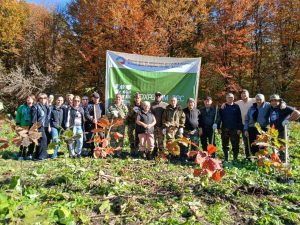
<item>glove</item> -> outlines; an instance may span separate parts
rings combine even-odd
[[[140,108],[136,106],[133,108],[133,110],[135,113],[139,113],[140,112]]]
[[[282,126],[284,126],[288,125],[289,121],[286,119],[282,122]]]
[[[111,113],[114,117],[118,117],[119,112],[117,111],[111,111]]]
[[[162,131],[163,135],[166,135],[166,130],[165,127]]]
[[[179,134],[183,134],[183,128],[181,128],[183,127],[179,128],[179,132],[178,130]]]
[[[217,129],[217,124],[215,122],[212,126],[212,127],[214,130]]]
[[[244,131],[244,133],[245,137],[249,137],[249,135],[248,131]]]

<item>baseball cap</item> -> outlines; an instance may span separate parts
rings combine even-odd
[[[281,100],[280,96],[278,94],[274,94],[270,96],[270,101],[275,100],[279,100],[277,101]]]
[[[156,93],[155,91],[155,96],[161,96],[162,95],[161,92],[157,91]]]
[[[136,92],[134,96],[135,97],[141,97],[141,94],[138,92]]]
[[[96,98],[100,98],[99,94],[96,92],[95,91],[92,95],[92,97]]]
[[[212,100],[212,97],[208,96],[207,96],[203,99],[206,100]]]
[[[196,101],[192,98],[188,98],[187,103],[191,102],[195,102]]]

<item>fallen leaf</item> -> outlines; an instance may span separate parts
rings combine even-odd
[[[216,152],[217,149],[216,146],[212,145],[213,144],[208,144],[207,149],[208,156],[209,155],[211,155]]]

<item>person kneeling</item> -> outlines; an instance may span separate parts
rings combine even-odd
[[[154,146],[154,125],[156,124],[156,120],[153,114],[151,113],[150,108],[150,102],[146,101],[143,104],[143,110],[138,115],[136,120],[137,128],[137,132],[139,139],[140,146],[139,151],[140,151],[143,158],[152,159],[153,157],[152,153]]]

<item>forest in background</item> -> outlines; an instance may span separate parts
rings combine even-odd
[[[289,105],[300,107],[300,0],[186,0],[96,0],[92,1],[82,0],[73,0],[64,8],[58,8],[51,10],[24,1],[10,0],[0,0],[0,100],[9,108],[14,108],[27,94],[43,92],[58,94],[72,93],[81,95],[89,94],[96,89],[104,99],[105,81],[105,55],[107,50],[158,56],[183,57],[202,57],[199,91],[199,97],[209,95],[221,102],[224,100],[224,93],[229,91],[234,92],[238,98],[241,88],[248,88],[252,97],[257,93],[264,93],[267,99],[273,93],[279,93]]]

